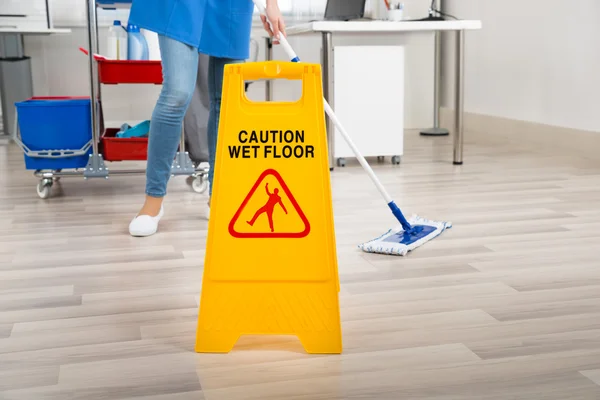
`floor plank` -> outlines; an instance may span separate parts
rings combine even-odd
[[[451,165],[452,138],[426,138],[407,131],[405,155],[399,167],[369,159],[381,180],[406,214],[453,221],[454,228],[404,258],[361,253],[356,245],[379,235],[396,224],[372,183],[354,159],[332,173],[344,354],[337,356],[307,356],[295,336],[243,336],[230,354],[195,354],[194,343],[208,224],[204,215],[206,196],[193,193],[182,177],[171,180],[160,233],[144,240],[127,236],[127,226],[143,198],[144,176],[128,176],[105,180],[62,179],[50,199],[40,200],[35,193],[36,180],[23,168],[23,156],[13,144],[0,146],[0,396],[2,400],[62,399],[83,400],[259,400],[369,399],[462,400],[599,400],[600,394],[600,272],[598,257],[600,218],[600,163],[574,157],[536,153],[517,144],[501,146],[466,141],[464,166]],[[112,169],[131,167],[120,163]]]

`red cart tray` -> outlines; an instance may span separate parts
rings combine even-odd
[[[148,138],[119,138],[115,136],[119,129],[109,128],[108,127],[102,136],[101,141],[102,151],[104,160],[109,161],[138,161],[147,160],[147,152]]]
[[[98,59],[99,75],[100,82],[104,84],[163,84],[162,66],[161,61],[141,61],[119,60],[110,60]]]

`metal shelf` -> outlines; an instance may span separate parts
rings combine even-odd
[[[99,149],[101,134],[101,85],[99,73],[98,62],[93,55],[98,53],[98,9],[106,9],[131,8],[131,0],[87,0],[87,24],[89,48],[88,57],[90,88],[92,131],[91,145],[92,149],[87,166],[83,170],[65,171],[37,171],[33,174],[41,179],[37,189],[40,197],[47,198],[53,183],[63,177],[71,177],[82,176],[86,179],[91,178],[109,178],[109,169],[105,165],[105,160]],[[185,136],[182,128],[180,147],[171,167],[172,176],[190,176],[194,178],[193,189],[200,194],[205,191],[207,187],[206,177],[209,169],[201,169],[194,166],[185,147]],[[110,175],[121,175],[144,174],[146,169],[137,170],[120,170],[110,171]]]

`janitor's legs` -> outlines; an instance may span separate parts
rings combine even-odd
[[[135,236],[149,236],[156,232],[157,226],[162,214],[162,205],[163,199],[167,192],[167,186],[171,173],[171,168],[180,140],[183,119],[190,103],[196,82],[198,63],[198,49],[159,34],[159,43],[161,52],[163,75],[163,82],[162,89],[151,118],[148,147],[146,178],[146,197],[144,205],[138,215],[130,224],[130,233]]]
[[[166,195],[168,181],[171,175],[171,168],[180,140],[183,120],[191,100],[196,83],[198,64],[198,50],[192,47],[164,36],[159,36],[164,78],[161,92],[152,116],[148,147],[148,160],[146,194],[153,197],[162,197]]]
[[[210,56],[209,63],[208,82],[210,101],[210,109],[207,134],[208,134],[209,158],[209,172],[208,176],[209,184],[209,195],[212,195],[213,182],[215,167],[216,150],[218,134],[218,130],[221,105],[224,70],[225,64],[242,63],[246,60],[239,60],[227,58],[222,58]]]

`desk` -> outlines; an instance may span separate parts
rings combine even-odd
[[[438,33],[442,31],[456,31],[456,39],[455,112],[455,123],[453,157],[453,163],[460,166],[463,162],[463,136],[464,132],[463,119],[464,97],[464,36],[466,30],[477,30],[482,28],[481,21],[474,20],[426,21],[316,21],[297,25],[286,29],[287,37],[316,33],[320,33],[322,37],[323,88],[325,98],[335,110],[332,100],[333,96],[333,84],[334,80],[332,64],[333,50],[332,34],[345,33],[376,33],[397,34],[430,31]],[[329,148],[333,149],[335,128],[332,121],[327,117],[327,130]],[[272,60],[272,47],[270,38],[264,36],[267,43],[266,60]],[[271,84],[267,81],[266,90],[267,101],[272,98]],[[334,153],[330,150],[330,170],[334,165]],[[439,96],[436,96],[436,116],[439,109]],[[436,64],[440,62],[438,52],[436,52]],[[439,68],[436,68],[436,74],[439,74]],[[439,85],[436,85],[436,91],[439,91]]]
[[[67,34],[72,31],[69,29],[28,29],[0,28],[0,100],[2,104],[3,134],[9,136],[17,132],[13,132],[15,119],[15,112],[14,103],[25,100],[33,95],[33,87],[30,60],[24,53],[23,35],[40,35]]]
[[[64,34],[71,33],[71,29],[36,29],[20,30],[12,28],[0,28],[0,34],[4,34],[27,35],[43,35],[60,34]]]

